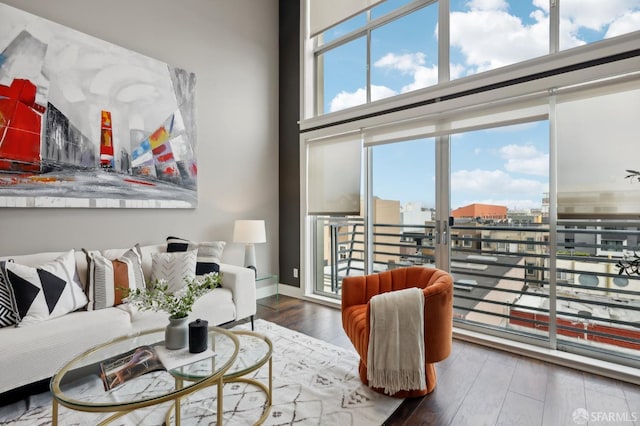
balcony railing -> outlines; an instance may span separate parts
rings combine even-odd
[[[640,223],[629,221],[617,222],[559,221],[554,262],[555,278],[551,280],[551,254],[548,224],[521,224],[471,223],[453,226],[450,231],[451,260],[450,269],[454,279],[454,317],[459,324],[489,328],[495,331],[515,333],[533,340],[548,340],[551,317],[550,303],[555,300],[556,336],[559,347],[578,347],[606,354],[613,352],[633,364],[640,363],[640,276],[621,274],[618,264],[627,252],[639,251]],[[341,293],[341,282],[344,276],[364,274],[365,268],[365,223],[359,218],[336,221],[321,218],[323,233],[330,241],[324,255],[323,274],[316,287],[316,292],[339,298]],[[416,225],[377,223],[373,225],[372,264],[374,272],[412,265],[434,266],[435,230],[432,224]]]

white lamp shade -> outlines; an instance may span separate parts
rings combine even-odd
[[[233,240],[234,242],[250,244],[266,242],[265,220],[236,220],[234,226]]]

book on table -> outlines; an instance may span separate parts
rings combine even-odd
[[[189,352],[187,348],[176,350],[170,350],[161,345],[152,346],[148,345],[143,345],[125,353],[108,358],[100,363],[100,374],[105,390],[108,391],[130,380],[153,371],[170,370],[186,365],[190,363],[215,356],[215,352],[210,349],[194,354]]]

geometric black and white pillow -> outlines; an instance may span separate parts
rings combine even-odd
[[[172,236],[166,237],[167,248],[166,252],[184,252],[190,250],[197,250],[197,243],[191,241],[183,238]]]
[[[226,244],[226,241],[214,241],[210,242],[200,242],[198,245],[197,254],[196,275],[201,276],[213,272],[219,272],[220,268],[219,264],[221,263],[222,254]]]
[[[221,241],[201,242],[199,243],[177,237],[171,236],[166,238],[167,244],[167,252],[184,252],[190,250],[197,250],[196,276],[201,276],[213,272],[219,272],[221,260],[226,243],[225,241]]]
[[[0,328],[17,324],[19,321],[16,311],[15,301],[12,288],[6,276],[6,271],[5,267],[6,261],[0,261]]]
[[[36,267],[27,266],[11,262],[5,264],[6,272],[6,277],[10,283],[14,294],[18,317],[21,324],[28,324],[58,317],[87,305],[87,299],[77,278],[74,251],[71,250],[53,261]]]

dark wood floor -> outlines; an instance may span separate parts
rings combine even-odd
[[[588,424],[575,416],[578,409],[586,409],[590,425],[640,425],[640,387],[638,386],[508,353],[454,339],[452,353],[448,359],[437,364],[438,382],[435,391],[422,398],[406,400],[384,425],[545,425],[554,426]],[[343,331],[339,309],[280,295],[278,302],[273,296],[259,301],[257,317],[267,320],[348,349],[354,348]]]

